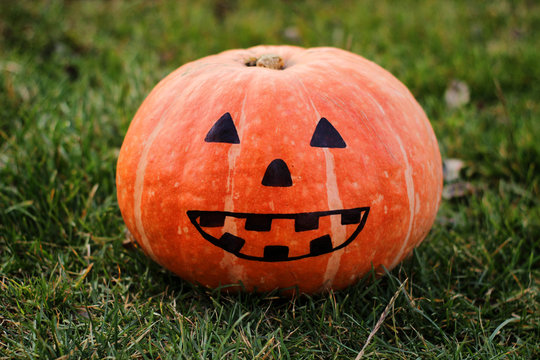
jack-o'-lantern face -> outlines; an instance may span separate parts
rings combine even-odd
[[[202,236],[214,245],[243,259],[269,262],[297,260],[329,253],[340,249],[348,245],[356,238],[363,228],[367,220],[369,212],[369,207],[357,207],[357,208],[295,213],[246,213],[222,211],[188,210],[187,214],[191,222]],[[314,237],[301,246],[309,252],[290,254],[289,245],[293,239],[282,239],[281,244],[265,245],[264,240],[264,233],[272,232],[272,222],[278,220],[293,223],[295,233],[310,232]],[[319,121],[313,133],[310,143],[310,147],[325,148],[346,148],[346,144],[341,135],[327,119],[323,117]],[[227,111],[212,127],[203,141],[211,143],[218,143],[239,144],[240,140],[231,115]],[[292,180],[290,171],[285,161],[281,159],[274,159],[268,165],[261,181],[261,186],[278,187],[289,187],[294,185]],[[345,231],[339,233],[341,238],[333,238],[325,230],[319,231],[319,220],[331,216],[337,216],[342,227],[349,227],[349,234]],[[244,237],[223,230],[227,219],[243,223],[244,231],[248,236]],[[253,244],[253,252],[242,250],[247,241]]]

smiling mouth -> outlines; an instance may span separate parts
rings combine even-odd
[[[283,214],[265,214],[191,210],[186,213],[195,227],[204,238],[216,246],[243,259],[267,262],[289,261],[326,254],[343,248],[352,242],[362,230],[366,222],[370,208],[366,207],[326,211]],[[357,225],[352,233],[343,243],[327,234],[309,240],[309,252],[299,255],[289,256],[289,246],[286,245],[288,239],[284,239],[284,244],[263,246],[263,256],[258,256],[241,251],[247,241],[241,237],[225,232],[218,238],[203,229],[224,227],[226,218],[245,219],[245,230],[259,232],[270,232],[273,220],[280,219],[286,219],[294,221],[294,229],[296,233],[319,229],[319,219],[332,215],[340,217],[341,226],[352,225]]]

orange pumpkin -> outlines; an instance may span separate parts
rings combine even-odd
[[[117,168],[117,185],[119,206],[128,228],[147,255],[182,278],[211,287],[240,283],[249,291],[263,291],[296,286],[300,292],[312,293],[330,289],[341,289],[355,282],[373,267],[391,269],[409,254],[425,237],[433,223],[440,202],[442,183],[441,160],[437,142],[427,117],[406,87],[381,67],[355,54],[334,48],[303,48],[288,46],[258,46],[249,49],[231,50],[186,64],[161,81],[142,104],[130,126],[120,152]]]

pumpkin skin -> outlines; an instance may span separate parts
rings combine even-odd
[[[147,255],[185,280],[213,288],[228,284],[240,284],[248,291],[266,291],[294,286],[300,292],[310,293],[343,288],[354,283],[371,269],[394,268],[424,239],[432,225],[441,200],[442,180],[441,159],[436,138],[425,114],[408,89],[387,71],[358,55],[335,48],[302,48],[290,46],[258,46],[247,49],[230,50],[183,65],[160,82],[141,105],[129,127],[120,152],[117,167],[117,190],[119,206],[127,227]],[[283,60],[283,70],[246,65],[249,60],[273,53]]]

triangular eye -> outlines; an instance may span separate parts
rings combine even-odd
[[[343,139],[339,133],[335,128],[326,118],[322,117],[317,125],[311,140],[310,144],[312,147],[335,148],[345,148],[346,144]]]
[[[229,112],[227,112],[219,118],[209,131],[205,138],[205,142],[213,142],[224,143],[239,144],[240,142],[236,128]]]

